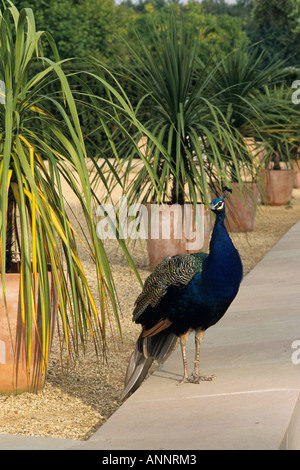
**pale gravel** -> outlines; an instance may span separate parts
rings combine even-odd
[[[111,240],[106,245],[122,308],[121,320],[123,340],[116,341],[112,333],[108,332],[108,353],[106,361],[97,357],[93,346],[90,341],[85,352],[81,352],[75,363],[64,373],[61,368],[59,341],[56,334],[53,344],[46,383],[44,389],[35,394],[26,393],[19,395],[0,396],[0,433],[81,440],[86,440],[114,413],[121,404],[120,399],[128,359],[139,333],[139,327],[131,322],[131,314],[134,302],[140,291],[139,283],[133,274],[129,272],[124,256]],[[300,219],[300,190],[294,190],[292,202],[288,207],[275,207],[261,206],[256,217],[255,231],[247,234],[231,234],[243,260],[245,276],[264,255],[287,231],[295,223]],[[144,242],[132,248],[133,256],[143,281],[149,274],[148,260]],[[92,268],[89,264],[89,260],[85,257],[84,262],[93,282]]]

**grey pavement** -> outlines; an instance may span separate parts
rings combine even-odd
[[[215,380],[197,385],[191,384],[177,385],[182,375],[181,353],[179,347],[172,355],[110,418],[88,441],[78,441],[5,435],[0,434],[0,450],[6,449],[115,450],[239,450],[300,449],[300,221],[293,226],[244,279],[237,297],[224,317],[218,324],[207,331],[201,347],[200,370],[203,375],[215,374]],[[194,341],[191,335],[188,345],[188,357],[192,368],[194,354]]]

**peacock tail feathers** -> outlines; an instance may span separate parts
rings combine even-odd
[[[120,400],[124,400],[129,393],[133,393],[138,388],[145,378],[154,360],[161,364],[165,362],[170,355],[174,350],[177,344],[178,340],[177,336],[173,332],[162,331],[156,336],[144,338],[140,335],[135,348],[130,358],[126,373],[125,386]]]

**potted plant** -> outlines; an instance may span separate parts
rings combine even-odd
[[[257,204],[260,198],[260,190],[261,182],[259,169],[266,156],[265,135],[276,133],[276,120],[273,116],[278,110],[278,104],[277,97],[266,95],[265,86],[280,82],[285,75],[281,61],[276,61],[263,67],[264,53],[257,54],[256,48],[239,48],[222,59],[216,66],[216,70],[212,78],[212,85],[215,91],[214,101],[226,117],[233,131],[238,130],[238,140],[242,137],[240,142],[241,152],[229,153],[225,148],[228,176],[233,193],[227,200],[228,209],[227,226],[230,231],[253,231]],[[243,180],[243,188],[238,180],[237,175],[241,176]],[[268,99],[268,108],[263,105]],[[288,115],[287,107],[284,112]],[[281,112],[283,109],[281,102]]]
[[[144,126],[154,137],[148,139],[146,144],[142,134],[137,134],[136,140],[141,142],[145,160],[133,179],[132,169],[141,162],[123,146],[122,155],[126,156],[127,167],[123,179],[129,201],[145,203],[152,209],[154,204],[160,204],[160,212],[164,211],[163,205],[167,206],[167,219],[170,220],[170,204],[173,212],[178,211],[179,228],[179,233],[184,234],[184,228],[180,225],[184,219],[183,211],[188,203],[196,207],[209,202],[211,189],[228,183],[228,176],[224,161],[225,154],[220,142],[227,142],[227,150],[230,154],[236,152],[243,160],[243,153],[224,115],[217,106],[211,103],[211,82],[214,71],[207,72],[204,66],[198,62],[197,55],[199,44],[196,32],[186,25],[183,17],[178,17],[172,11],[166,23],[154,25],[152,30],[153,38],[152,45],[148,46],[142,38],[137,35],[138,49],[130,51],[135,61],[134,71],[126,70],[127,74],[131,72],[132,82],[140,99],[136,107],[137,116]],[[166,240],[155,239],[149,234],[147,242],[151,268],[163,257],[177,253],[188,252],[183,236],[171,241],[171,247]],[[211,224],[209,215],[203,210],[201,229],[205,234],[202,250],[208,250]],[[154,190],[150,180],[151,175],[156,175],[161,183],[159,191]],[[166,245],[166,250],[162,253],[156,243]],[[195,234],[198,228],[190,226],[189,231]],[[195,214],[190,218],[195,224],[197,219]],[[239,171],[236,178],[242,184]],[[152,260],[152,256],[159,252],[159,256]],[[195,251],[200,251],[199,245]]]
[[[265,168],[261,170],[261,174],[263,183],[263,188],[262,201],[267,204],[272,206],[287,205],[290,201],[292,196],[292,192],[295,185],[295,176],[296,172],[291,160],[292,152],[288,141],[283,142],[277,142],[276,147],[269,151],[267,158],[265,160]]]
[[[264,100],[264,108],[266,111],[266,121],[270,111],[276,124],[276,129],[272,132],[266,132],[265,141],[267,152],[265,157],[262,162],[261,176],[263,184],[262,193],[262,201],[270,205],[287,205],[291,199],[293,188],[295,184],[295,177],[296,171],[294,165],[298,159],[299,137],[299,112],[298,108],[294,106],[290,106],[291,100],[291,91],[285,86],[266,88],[267,99]]]
[[[87,154],[75,102],[74,91],[59,59],[57,49],[50,34],[36,30],[32,9],[19,10],[8,0],[0,11],[0,74],[1,88],[0,111],[0,307],[0,393],[38,389],[43,383],[47,366],[55,317],[57,315],[68,356],[72,347],[77,351],[80,343],[85,343],[89,330],[97,346],[105,350],[105,326],[107,316],[112,312],[118,325],[118,312],[114,285],[109,265],[102,242],[97,236],[93,205],[94,195],[87,166]],[[70,219],[62,187],[63,183],[71,189],[82,209],[85,228],[85,239],[79,238]],[[80,258],[79,244],[84,245],[95,266],[93,287],[98,289],[98,300],[93,294]],[[42,39],[47,40],[55,59],[46,58],[41,52]],[[137,273],[124,244],[120,241],[129,262]],[[103,119],[109,119],[109,114],[105,110]],[[115,90],[108,84],[112,95]],[[107,96],[102,101],[109,102]],[[131,113],[126,109],[127,117]]]

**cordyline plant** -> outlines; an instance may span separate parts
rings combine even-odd
[[[253,47],[249,49],[237,49],[216,64],[216,69],[211,84],[215,91],[213,102],[222,112],[226,117],[232,128],[237,130],[242,138],[251,137],[265,147],[266,159],[267,163],[270,155],[274,155],[279,148],[288,150],[285,156],[287,162],[292,156],[290,150],[293,142],[296,149],[297,145],[299,111],[296,106],[292,106],[291,91],[285,84],[289,72],[284,66],[284,62],[277,60],[263,66],[265,53],[258,54],[256,49]],[[235,181],[236,168],[232,159],[227,155],[227,163],[230,170],[232,181]],[[248,155],[249,164],[252,164],[252,157]],[[241,168],[244,163],[244,159],[239,161]]]
[[[136,63],[134,70],[125,70],[131,75],[133,84],[141,98],[136,107],[137,116],[144,126],[156,139],[149,140],[144,149],[151,171],[145,165],[130,181],[131,171],[137,160],[130,150],[126,154],[126,142],[124,142],[122,154],[127,156],[128,163],[125,179],[130,200],[139,199],[157,202],[158,192],[154,192],[148,176],[156,174],[160,180],[162,189],[161,196],[168,195],[170,203],[194,202],[209,202],[212,188],[228,184],[229,176],[225,161],[229,152],[235,167],[238,181],[242,184],[242,179],[239,170],[239,158],[249,165],[245,158],[245,148],[241,145],[242,137],[237,129],[233,129],[222,110],[214,101],[215,91],[211,85],[216,69],[205,70],[203,64],[199,63],[198,54],[201,43],[197,38],[197,32],[185,24],[184,17],[178,17],[173,11],[165,23],[152,25],[152,42],[150,46],[137,34],[138,49],[130,51]],[[166,153],[162,153],[158,143],[166,149]]]
[[[136,65],[123,73],[132,79],[132,86],[140,98],[135,109],[138,119],[156,139],[140,140],[149,166],[143,165],[132,179],[132,170],[138,161],[131,148],[127,150],[127,142],[120,139],[122,154],[127,157],[128,165],[123,175],[130,201],[138,200],[157,202],[158,195],[173,203],[192,202],[208,202],[212,192],[219,192],[223,185],[230,186],[234,181],[248,193],[247,186],[243,184],[246,175],[259,183],[259,173],[245,142],[248,137],[264,142],[268,146],[268,136],[272,135],[278,141],[295,134],[295,129],[288,129],[290,103],[269,97],[266,88],[281,82],[286,75],[282,62],[276,61],[267,67],[262,67],[263,55],[258,55],[255,49],[238,49],[220,60],[204,66],[198,59],[201,41],[197,36],[197,31],[187,24],[184,17],[172,12],[167,20],[153,25],[151,45],[137,34],[137,48],[128,48]],[[160,179],[162,192],[154,191],[149,179],[155,174]],[[167,151],[162,153],[158,143]]]
[[[5,305],[5,274],[17,269],[20,274],[21,310],[23,324],[28,326],[28,362],[30,366],[30,347],[37,310],[35,293],[39,284],[42,333],[40,338],[43,349],[44,359],[47,365],[50,327],[50,284],[48,273],[50,268],[57,289],[58,303],[65,345],[68,352],[73,344],[76,351],[80,342],[84,343],[89,331],[97,344],[105,349],[105,330],[107,319],[114,318],[119,328],[117,297],[108,259],[101,240],[97,237],[93,204],[94,196],[87,167],[87,155],[74,96],[71,90],[68,77],[63,70],[53,38],[46,32],[36,31],[34,15],[31,9],[19,10],[8,0],[0,13],[0,78],[1,82],[0,115],[0,244],[1,293]],[[73,192],[82,209],[85,237],[81,240],[73,227],[66,209],[63,190],[63,183]],[[98,291],[97,303],[92,293],[80,256],[79,245],[87,250],[95,267],[93,289]],[[55,59],[42,57],[41,39],[48,41]],[[125,100],[117,106],[130,119],[131,108],[122,109]],[[122,244],[126,257],[137,274],[128,252]],[[114,93],[114,88],[108,85],[110,95]],[[115,103],[122,96],[116,92]],[[106,111],[102,119],[110,119]],[[116,120],[116,111],[112,119]]]
[[[264,94],[259,95],[257,99],[259,103],[261,114],[264,114],[265,118],[261,131],[264,137],[264,142],[266,146],[267,152],[262,164],[266,169],[271,168],[278,170],[282,169],[281,162],[283,162],[285,167],[292,168],[292,162],[299,160],[299,131],[300,113],[299,106],[292,103],[292,90],[287,84],[280,84],[272,86],[265,87]]]

